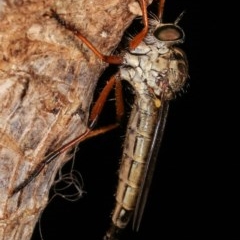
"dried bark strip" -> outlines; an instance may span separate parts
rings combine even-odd
[[[1,21],[0,30],[0,240],[26,240],[31,238],[32,232],[40,214],[46,206],[48,199],[48,193],[57,171],[68,158],[66,154],[47,166],[39,176],[25,188],[22,192],[10,197],[10,191],[25,179],[46,154],[82,133],[86,127],[90,105],[98,77],[107,65],[102,63],[70,32],[65,29],[51,16],[51,9],[57,11],[65,21],[70,22],[99,49],[105,54],[110,54],[120,40],[124,31],[134,17],[129,8],[129,3],[134,3],[134,0],[113,0],[109,1],[89,0],[47,0],[0,0],[0,17]]]

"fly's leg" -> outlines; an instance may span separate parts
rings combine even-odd
[[[124,112],[124,108],[122,94],[122,88],[120,80],[118,78],[118,74],[112,76],[105,86],[99,97],[94,105],[94,106],[92,109],[89,120],[90,126],[95,125],[102,110],[108,96],[114,85],[115,85],[116,106],[116,117],[119,122]]]
[[[21,190],[40,174],[44,167],[55,159],[61,154],[65,152],[72,147],[88,138],[101,134],[102,134],[115,128],[120,124],[118,122],[114,124],[95,130],[93,130],[109,94],[115,84],[116,106],[116,115],[117,121],[120,121],[124,111],[122,95],[122,89],[120,81],[118,80],[116,76],[112,76],[105,86],[96,102],[93,107],[90,115],[87,130],[82,134],[77,137],[71,141],[65,144],[53,152],[44,157],[44,159],[39,163],[28,177],[11,191],[10,195],[14,195]]]
[[[103,54],[97,50],[93,44],[78,31],[75,27],[68,23],[67,23],[62,19],[60,17],[54,10],[52,10],[52,14],[55,19],[62,25],[67,29],[69,30],[85,44],[98,58],[107,63],[112,64],[118,64],[116,65],[122,64],[124,60],[122,56],[116,55],[117,56],[113,55],[108,56]],[[140,32],[133,38],[129,44],[129,48],[131,49],[135,49],[140,43],[146,35],[149,27],[147,15],[147,0],[139,0],[140,2],[141,8],[142,10],[144,27],[141,32]]]
[[[142,15],[144,27],[131,41],[129,45],[130,49],[131,50],[135,49],[141,42],[144,38],[148,32],[149,24],[148,25],[147,8],[147,0],[139,0],[141,7],[142,11]],[[159,19],[162,21],[162,17],[164,9],[165,0],[159,0],[158,15]]]
[[[83,36],[75,27],[69,23],[65,22],[58,14],[59,13],[55,12],[52,8],[52,17],[54,17],[58,22],[60,24],[65,28],[70,31],[84,43],[98,58],[107,63],[112,64],[122,64],[123,62],[123,57],[121,56],[111,56],[105,55],[99,52],[88,39]]]
[[[88,40],[77,31],[74,31],[74,33],[84,44],[88,46],[89,50],[90,48],[96,56],[103,61],[110,64],[122,64],[123,62],[123,57],[121,56],[112,56],[104,55],[97,50]],[[71,30],[70,28],[69,30]]]
[[[98,57],[102,60],[107,63],[114,64],[122,64],[123,62],[123,58],[120,56],[110,56],[104,55],[97,50],[88,40],[77,31],[72,28],[71,26],[67,25],[65,25],[66,28],[70,30],[90,48],[96,55]],[[140,0],[141,10],[142,8],[143,19],[144,27],[141,32],[140,32],[133,38],[129,44],[130,49],[135,49],[140,43],[146,35],[148,31],[149,25],[148,26],[147,9],[147,0]]]
[[[141,42],[144,38],[148,32],[149,25],[148,25],[147,8],[147,0],[139,0],[141,7],[142,11],[142,15],[144,27],[131,41],[129,45],[130,49],[132,50],[136,48]]]
[[[165,2],[165,0],[160,0],[159,3],[158,12],[158,16],[160,20],[161,21],[162,21],[164,8]]]
[[[43,168],[61,154],[75,145],[80,142],[92,136],[96,136],[97,134],[101,134],[112,129],[117,127],[118,125],[117,123],[101,129],[94,131],[93,130],[96,123],[104,105],[109,94],[114,85],[116,85],[116,111],[117,119],[119,122],[124,111],[122,95],[122,90],[121,85],[119,80],[117,80],[117,76],[113,76],[104,88],[94,106],[92,110],[90,115],[88,127],[86,131],[82,134],[68,143],[64,145],[55,151],[44,157],[44,158],[37,166],[33,171],[28,178],[27,178],[21,183],[11,191],[10,195],[14,195],[30,183],[33,179],[39,175]],[[67,29],[71,31],[86,45],[95,53],[98,58],[107,63],[114,64],[123,64],[123,56],[109,56],[101,54],[89,41],[76,30],[74,26],[65,22],[53,9],[52,11],[52,16],[62,25]]]

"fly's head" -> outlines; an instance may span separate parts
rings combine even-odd
[[[180,44],[184,42],[185,35],[182,29],[177,25],[169,23],[165,24],[159,24],[156,29],[152,32],[156,45],[158,46],[161,53],[164,51],[168,51],[168,48],[175,45]]]
[[[185,35],[184,32],[180,26],[178,26],[178,23],[181,19],[184,13],[183,11],[176,20],[172,23],[163,23],[162,19],[162,15],[159,20],[157,18],[150,20],[150,34],[152,39],[159,48],[164,48],[162,47],[168,48],[172,46],[177,45],[183,43],[185,39]]]

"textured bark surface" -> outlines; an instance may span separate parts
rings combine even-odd
[[[0,28],[0,240],[26,240],[31,238],[32,232],[41,212],[47,204],[49,190],[54,180],[57,171],[70,157],[64,153],[60,158],[47,165],[38,177],[17,194],[10,196],[11,190],[24,180],[45,155],[85,131],[93,94],[98,78],[106,66],[84,45],[75,36],[56,21],[51,15],[51,9],[55,10],[66,22],[70,22],[104,54],[110,54],[118,44],[124,31],[134,17],[129,7],[135,0],[111,0],[107,1],[91,0],[6,0],[0,0],[0,17],[1,21]]]

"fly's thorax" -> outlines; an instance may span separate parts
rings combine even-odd
[[[187,61],[184,54],[180,49],[173,47],[168,47],[166,52],[162,54],[162,48],[159,52],[159,48],[155,45],[149,45],[145,44],[141,44],[141,52],[143,49],[147,50],[147,54],[136,54],[137,49],[132,52],[127,53],[124,57],[125,61],[125,65],[120,68],[120,74],[121,78],[129,82],[133,87],[137,94],[142,95],[148,93],[154,94],[157,97],[163,94],[167,99],[172,99],[175,95],[175,93],[182,89],[188,75],[187,71]],[[144,45],[146,46],[144,49]]]

